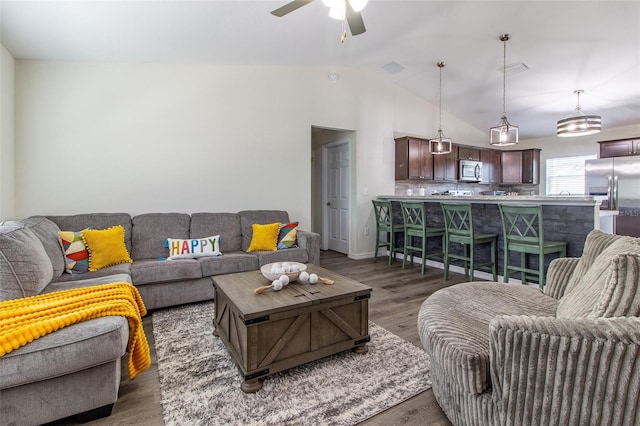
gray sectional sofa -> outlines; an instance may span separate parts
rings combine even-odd
[[[297,247],[274,251],[247,252],[252,238],[252,224],[287,223],[291,221],[286,211],[268,210],[250,210],[236,213],[153,213],[134,216],[124,213],[102,213],[65,216],[36,216],[21,220],[0,223],[0,301],[60,290],[116,282],[130,282],[138,289],[148,310],[212,299],[214,295],[211,276],[259,269],[262,265],[273,262],[292,261],[319,264],[320,241],[319,234],[297,230]],[[5,355],[0,358],[0,418],[2,424],[15,425],[40,424],[78,414],[84,420],[109,415],[118,395],[121,372],[121,360],[126,351],[129,332],[126,318],[109,316],[72,325],[47,335]],[[64,253],[58,237],[58,231],[78,231],[88,228],[103,229],[122,224],[125,230],[125,243],[133,262],[120,264],[76,275],[65,272]],[[211,256],[194,259],[165,260],[169,251],[164,244],[166,238],[183,239],[208,237],[220,234],[220,256]]]

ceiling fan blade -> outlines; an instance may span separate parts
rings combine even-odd
[[[287,14],[294,11],[303,6],[313,1],[314,0],[295,0],[277,9],[272,11],[271,14],[278,17],[282,17]]]
[[[353,36],[355,36],[364,33],[366,30],[361,13],[354,11],[349,1],[346,1],[346,19],[348,23],[351,32]]]

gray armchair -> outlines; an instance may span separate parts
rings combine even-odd
[[[463,283],[437,291],[423,303],[419,313],[418,326],[422,344],[431,357],[433,392],[440,406],[454,425],[640,425],[640,258],[640,239],[612,235],[593,230],[589,235],[581,258],[559,258],[550,263],[544,292],[530,286],[489,282]]]

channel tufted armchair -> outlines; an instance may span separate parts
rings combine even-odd
[[[419,314],[418,326],[421,342],[431,358],[433,390],[438,403],[454,425],[621,425],[640,425],[640,274],[640,238],[611,235],[594,229],[587,237],[582,258],[556,258],[549,267],[544,292],[532,286],[491,282],[472,282],[459,284],[437,291],[422,304]]]

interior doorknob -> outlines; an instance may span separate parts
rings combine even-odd
[[[327,202],[326,205],[329,206],[332,204],[329,202]]]

